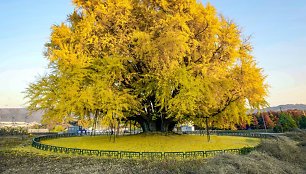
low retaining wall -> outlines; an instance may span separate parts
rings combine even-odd
[[[87,155],[93,155],[102,157],[107,158],[133,158],[142,159],[140,158],[147,159],[160,159],[177,158],[181,159],[190,158],[202,158],[213,157],[217,155],[226,153],[237,154],[246,154],[250,152],[256,148],[252,147],[246,147],[239,149],[212,150],[204,151],[198,151],[176,152],[144,152],[122,151],[99,150],[95,150],[74,148],[61,147],[49,145],[40,143],[41,140],[51,139],[65,137],[69,137],[80,136],[76,134],[57,134],[55,135],[49,135],[37,137],[33,138],[32,142],[32,146],[36,148],[41,150],[54,152],[70,154]]]

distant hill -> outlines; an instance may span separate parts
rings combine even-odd
[[[288,110],[292,110],[296,109],[301,110],[306,110],[306,105],[304,104],[287,104],[285,105],[280,105],[278,106],[265,108],[266,111],[278,111],[282,110],[283,111]]]
[[[281,105],[270,107],[265,108],[262,110],[263,112],[268,111],[273,111],[277,112],[283,110],[281,111],[292,110],[296,109],[299,110],[305,110],[306,112],[306,105],[304,104],[288,104],[284,105]],[[252,111],[255,113],[257,113],[257,110]]]
[[[41,111],[34,112],[31,116],[27,110],[28,109],[22,108],[0,108],[0,122],[28,122],[26,123],[35,122],[40,122],[42,118],[43,112]],[[278,111],[283,110],[281,111],[297,109],[300,110],[305,110],[306,112],[306,105],[304,104],[285,104],[287,105],[282,105],[271,107],[265,108],[264,111]],[[256,113],[257,111],[255,110],[254,112]]]
[[[24,108],[0,108],[0,122],[25,122],[29,123],[34,122],[40,122],[42,117],[42,111],[37,111],[30,115],[28,110]]]

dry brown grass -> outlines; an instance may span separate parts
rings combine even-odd
[[[298,147],[296,142],[289,140],[289,138],[287,137],[280,137],[277,139],[267,140],[263,141],[257,149],[257,150],[267,154],[276,158],[283,161],[293,161],[297,158],[296,154],[297,156],[300,152],[302,150]]]
[[[243,156],[234,155],[228,154],[222,155],[208,160],[205,166],[197,169],[199,173],[248,173],[252,174],[261,173],[265,173],[290,174],[288,173],[296,174],[301,173],[306,173],[306,147],[301,145],[306,141],[306,133],[302,131],[287,133],[286,136],[280,136],[273,139],[269,139],[263,140],[258,148],[254,151],[247,155]]]
[[[206,167],[202,169],[201,173],[226,173],[230,174],[241,173],[241,174],[245,173],[254,174],[263,173],[292,174],[304,173],[305,171],[298,166],[291,164],[292,163],[282,161],[272,157],[264,153],[255,151],[250,154],[245,156],[240,156],[227,154],[208,160]]]
[[[86,157],[78,157],[48,156],[36,155],[32,153],[18,152],[11,150],[0,150],[0,173],[86,173],[123,173],[127,174],[132,173],[144,173],[148,174],[163,173],[227,173],[242,173],[259,174],[263,173],[280,174],[302,174],[306,174],[306,155],[305,147],[300,144],[305,141],[306,134],[302,132],[300,133],[290,133],[285,135],[288,137],[281,137],[274,139],[268,139],[263,141],[256,151],[251,152],[250,154],[241,156],[228,154],[218,156],[210,159],[188,160],[165,160],[161,161],[155,160],[135,160],[105,159]]]

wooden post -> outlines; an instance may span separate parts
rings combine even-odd
[[[122,135],[124,136],[127,126],[127,121],[125,121],[124,125],[123,134]]]
[[[131,127],[132,123],[131,125],[131,119],[130,121],[130,128],[129,131],[131,136],[132,127],[131,129]]]
[[[210,142],[210,136],[208,126],[208,118],[210,117],[204,117],[206,120],[206,125],[207,137],[207,141]]]
[[[134,134],[137,134],[135,132],[136,122],[135,120],[134,127]]]
[[[114,131],[113,138],[113,142],[115,142],[116,136],[116,124],[114,122],[114,129],[113,133]]]
[[[118,125],[117,130],[117,138],[119,136],[120,132],[119,133],[120,129],[120,126],[121,120],[118,120],[118,124],[117,127]]]

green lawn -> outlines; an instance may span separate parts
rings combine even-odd
[[[99,150],[110,150],[127,151],[150,152],[157,151],[155,152],[176,151],[195,151],[212,150],[229,149],[247,147],[259,145],[260,139],[254,138],[243,137],[225,136],[211,136],[211,141],[207,142],[206,136],[190,135],[147,135],[141,134],[139,135],[121,136],[117,138],[115,142],[109,140],[109,136],[90,136],[76,137],[62,138],[46,140],[42,141],[43,144],[46,144],[64,147],[77,148]]]

